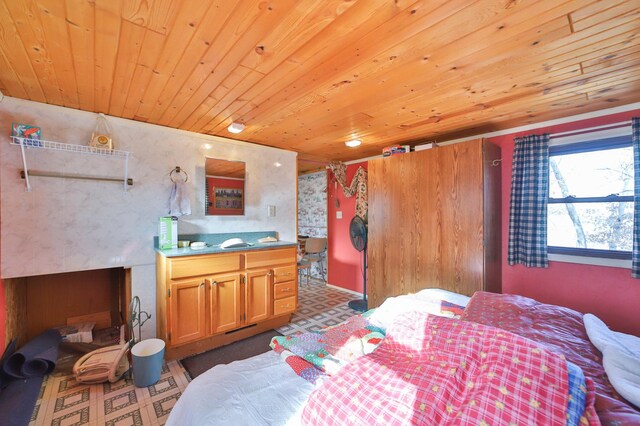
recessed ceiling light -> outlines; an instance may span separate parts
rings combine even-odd
[[[232,133],[238,133],[242,132],[245,128],[245,125],[241,123],[233,122],[228,126],[227,130]]]
[[[361,145],[362,141],[360,140],[355,139],[353,140],[352,140],[345,142],[345,145],[349,147],[356,147],[360,145]]]
[[[203,148],[207,150],[212,148],[212,145],[208,143],[206,143],[202,145],[202,149]]]
[[[279,162],[275,162],[274,165],[276,167],[280,167],[283,165]]]

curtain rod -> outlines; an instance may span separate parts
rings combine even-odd
[[[631,125],[631,120],[627,121],[598,126],[570,131],[549,134],[549,138],[555,138],[568,136],[573,135],[578,135],[584,133],[589,133],[594,131],[606,129],[610,129],[627,126]]]

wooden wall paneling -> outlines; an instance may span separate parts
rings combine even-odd
[[[324,84],[335,84],[341,81],[350,83],[355,75],[359,75],[352,68],[368,62],[370,55],[374,55],[384,50],[389,44],[384,42],[393,32],[394,45],[413,36],[422,31],[425,25],[431,27],[439,23],[452,14],[463,9],[462,2],[448,2],[440,7],[435,3],[430,3],[428,7],[414,9],[417,13],[405,14],[398,14],[382,24],[377,28],[373,28],[367,33],[361,29],[356,32],[360,37],[343,49],[333,54],[331,59],[327,60],[308,70],[298,79],[295,88],[291,88],[277,92],[248,113],[242,115],[243,120],[250,122],[261,118],[268,119],[269,115],[282,108],[281,103],[284,97],[288,100],[287,104],[292,104],[291,100],[299,98],[307,94],[317,86]],[[332,72],[336,70],[348,70],[349,78],[336,81]]]
[[[261,110],[263,102],[275,96],[279,96],[283,93],[288,94],[291,86],[287,81],[293,76],[297,79],[303,78],[326,60],[341,54],[342,46],[350,46],[357,42],[363,35],[372,31],[400,12],[405,12],[414,2],[404,1],[393,4],[387,3],[377,4],[373,6],[358,2],[333,22],[330,31],[324,31],[289,58],[267,75],[261,86],[254,86],[243,96],[246,100],[241,103],[242,107],[234,111],[236,117],[242,117],[247,122],[251,122],[253,118],[249,113],[255,113]],[[211,131],[216,133],[227,127],[231,120],[221,120]]]
[[[66,324],[67,318],[101,312],[111,311],[112,291],[117,290],[112,281],[112,272],[108,269],[96,270],[28,277],[26,281],[27,303],[27,334],[30,339],[48,328]]]
[[[4,52],[0,48],[0,70],[3,71],[1,76],[2,84],[5,89],[3,92],[6,96],[12,96],[25,99],[30,98],[26,91],[19,78],[6,58]]]
[[[481,145],[477,140],[434,149],[439,151],[440,174],[442,193],[440,206],[443,223],[441,252],[442,264],[442,272],[441,287],[452,291],[470,296],[483,286],[483,248],[482,244],[483,228],[483,215],[482,158]]]
[[[54,68],[62,98],[65,106],[72,108],[80,108],[77,83],[71,44],[66,19],[65,3],[57,0],[35,0],[39,11],[38,16],[42,26],[49,54],[52,59],[52,65]]]
[[[123,0],[124,5],[122,9],[122,18],[127,21],[165,35],[168,33],[175,18],[180,2],[172,0]]]
[[[47,102],[59,105],[63,105],[62,97],[58,87],[58,83],[52,63],[52,59],[47,50],[45,43],[45,36],[38,17],[39,11],[35,3],[29,0],[20,0],[16,1],[5,1],[4,3],[9,12],[5,17],[6,20],[10,15],[21,38],[26,52],[29,57],[32,66],[39,80]]]
[[[206,115],[217,113],[214,111],[221,111],[238,96],[246,90],[244,86],[245,82],[244,80],[248,75],[252,75],[252,80],[254,83],[260,80],[264,75],[245,67],[239,66],[232,70],[230,74],[217,86],[211,92],[205,99],[178,127],[189,130],[194,127],[204,125],[208,120]]]
[[[38,78],[32,66],[24,45],[7,7],[3,0],[0,4],[0,49],[3,53],[5,58],[17,75],[22,85],[30,98],[39,102],[46,102],[46,98],[43,91]]]
[[[353,74],[360,77],[349,85],[358,88],[356,96],[351,95],[347,98],[322,92],[330,101],[324,104],[332,113],[314,119],[310,134],[317,132],[331,138],[336,137],[336,133],[343,134],[342,126],[334,127],[334,117],[348,117],[354,109],[368,112],[379,119],[369,123],[357,123],[358,127],[377,129],[392,115],[401,116],[398,112],[398,104],[406,106],[400,112],[406,116],[420,104],[416,100],[428,93],[430,99],[451,98],[451,94],[460,90],[460,74],[465,73],[471,77],[466,67],[460,67],[460,72],[455,64],[447,65],[438,62],[438,52],[449,52],[449,44],[441,49],[433,48],[430,43],[423,44],[422,40],[412,40],[416,45],[407,44],[420,55],[407,55],[398,57],[389,52],[381,52],[374,60],[378,63],[393,62],[393,67],[388,70],[383,66],[375,68],[381,73],[369,75],[361,69],[349,70]],[[490,54],[488,48],[484,55],[479,55],[475,60],[480,62],[475,67],[494,61],[495,54]],[[560,26],[563,35],[570,33],[568,24],[564,18],[553,23],[554,28]],[[283,127],[289,126],[288,122],[282,122],[265,129],[269,132],[282,132]],[[424,62],[424,71],[420,73],[410,72],[416,61]],[[528,28],[531,33],[530,38],[539,37],[539,27]],[[486,75],[495,75],[495,71],[491,67],[481,66]],[[370,93],[376,93],[376,107],[371,109]],[[451,51],[464,50],[465,39],[461,38],[462,45],[453,47]],[[300,110],[301,106],[294,103],[286,108],[292,111]],[[433,29],[434,44],[439,33],[437,25]],[[494,86],[483,86],[482,91],[492,90]],[[471,91],[468,87],[465,91],[465,96],[469,96]],[[450,70],[444,77],[442,74],[442,69]],[[504,88],[495,88],[496,93],[501,93]],[[404,73],[398,70],[407,68]],[[362,69],[370,65],[363,64]],[[544,74],[544,70],[540,70],[539,74]],[[330,86],[328,90],[336,92]],[[430,108],[431,103],[424,106]],[[452,102],[452,106],[460,107]],[[423,45],[429,46],[428,51]],[[506,40],[513,40],[512,36]],[[518,39],[523,38],[521,33]],[[391,61],[387,58],[396,58]],[[380,81],[384,82],[383,88]],[[366,131],[361,134],[366,135]]]
[[[66,0],[66,20],[72,51],[80,108],[87,111],[94,111],[94,93],[95,81],[94,77],[95,63],[94,47],[95,43],[95,8],[93,2],[79,2],[76,0]]]
[[[248,30],[260,16],[265,14],[268,9],[260,7],[258,0],[241,0],[233,11],[231,15],[221,28],[218,34],[200,60],[190,72],[183,84],[174,91],[174,95],[168,108],[163,108],[162,114],[158,116],[157,122],[163,125],[169,125],[173,122],[182,122],[188,113],[182,112],[188,102],[195,109],[199,103],[191,100],[196,97],[202,102],[219,83],[223,81],[234,64],[229,64],[224,71],[218,68],[223,65],[223,60],[232,47],[246,36]]]
[[[410,86],[406,80],[417,76],[423,81],[429,81],[428,70],[436,64],[443,69],[447,69],[443,63],[438,63],[437,52],[455,52],[464,55],[465,50],[477,48],[478,43],[474,43],[475,39],[468,41],[466,40],[474,35],[473,30],[466,38],[460,31],[461,26],[459,22],[466,20],[473,22],[491,17],[491,13],[481,12],[469,6],[450,18],[456,22],[446,19],[421,32],[418,37],[411,39],[399,46],[395,46],[389,50],[377,52],[372,62],[378,64],[375,68],[370,66],[371,62],[364,62],[354,69],[345,69],[341,77],[334,77],[332,84],[325,86],[330,93],[320,92],[319,94],[337,102],[342,101],[341,107],[353,110],[355,104],[357,109],[364,105],[370,105],[368,94],[374,92],[393,102],[397,111],[397,94]],[[513,41],[513,37],[521,28],[510,22],[504,22],[502,31],[495,29],[497,25],[484,27],[490,30],[491,36],[498,43],[502,38]],[[335,95],[337,81],[350,81],[351,85],[339,85],[345,90],[353,91],[351,87],[360,84],[369,77],[369,87],[360,87],[357,93],[361,97],[360,102],[351,95],[347,99]],[[323,118],[330,119],[334,116],[343,116],[339,107],[329,104],[330,109],[335,114],[325,114]],[[527,27],[531,31],[539,32],[538,21],[529,21]],[[367,50],[361,46],[355,45],[359,56],[367,56]],[[424,63],[424,72],[415,73],[415,63]],[[287,110],[298,111],[301,106],[290,102]],[[314,119],[314,125],[310,126],[316,131],[322,124]],[[385,90],[376,89],[382,79],[385,84]],[[374,40],[366,46],[383,46],[383,42],[375,44]],[[480,31],[480,41],[490,35]],[[501,8],[500,4],[493,4],[492,12]],[[398,72],[405,65],[411,69],[404,72]],[[565,30],[568,34],[568,24],[563,17]],[[389,67],[389,77],[382,77]],[[377,31],[376,34],[384,34],[384,31]],[[358,78],[353,82],[353,76]],[[399,81],[394,82],[392,78]]]
[[[263,37],[254,51],[250,51],[240,62],[240,66],[249,68],[263,76],[271,72],[285,60],[320,33],[339,16],[344,13],[356,3],[354,2],[347,4],[339,0],[320,2],[312,0],[297,2],[295,6],[297,12],[288,14],[283,22]],[[236,105],[220,118],[218,115],[224,109],[209,110],[207,114],[198,118],[198,123],[191,127],[185,122],[182,128],[206,132],[216,127],[219,123],[232,115],[244,102]],[[257,81],[243,82],[244,91],[254,88]],[[234,104],[239,95],[229,101],[227,107]],[[263,85],[259,85],[264,89]]]
[[[214,71],[207,67],[207,59],[202,67],[207,78],[196,88],[190,84],[184,87],[173,100],[174,106],[166,111],[159,123],[176,127],[185,120],[212,91],[227,78],[240,63],[249,51],[258,56],[260,48],[256,46],[263,37],[273,31],[290,12],[297,0],[282,0],[277,6],[273,4],[265,8],[256,8],[259,12],[255,17],[245,12],[242,19],[231,27],[235,29],[232,36],[228,36],[229,32],[224,31],[225,37],[219,37],[210,52],[214,55],[210,58],[215,62]],[[198,66],[194,74],[199,74],[202,69]],[[194,79],[197,83],[200,78]]]
[[[143,120],[147,119],[168,79],[187,49],[192,49],[195,44],[206,44],[194,37],[212,24],[210,31],[217,32],[216,22],[209,23],[213,16],[209,14],[213,11],[218,15],[225,17],[227,12],[219,10],[221,6],[231,7],[233,2],[225,2],[217,1],[211,2],[199,1],[186,3],[179,11],[174,24],[167,37],[165,44],[154,65],[150,80],[141,98],[139,107],[135,115],[136,119]]]
[[[595,25],[601,24],[623,15],[634,15],[638,16],[638,5],[636,1],[613,2],[596,2],[591,5],[571,14],[572,26],[575,31],[580,31]],[[588,14],[593,12],[593,14]]]
[[[500,213],[500,190],[499,167],[486,172],[483,160],[483,140],[477,140],[369,161],[369,277],[368,294],[370,307],[376,307],[388,297],[417,292],[424,288],[435,287],[470,295],[481,289],[500,291],[500,243]],[[485,161],[499,157],[499,148],[490,145]],[[485,284],[485,277],[493,281]]]
[[[430,150],[414,157],[417,162],[414,172],[419,173],[414,181],[419,198],[418,208],[421,212],[416,222],[417,230],[416,255],[419,261],[416,272],[417,280],[416,289],[431,287],[438,287],[442,279],[442,251],[445,237],[444,218],[440,206],[443,198],[442,175],[442,165],[440,159],[440,152],[436,150]]]
[[[190,43],[187,49],[181,53],[181,57],[172,73],[166,76],[167,80],[163,87],[155,86],[160,90],[157,94],[156,101],[148,116],[150,122],[157,123],[171,104],[174,98],[192,75],[198,64],[207,65],[210,73],[213,69],[215,64],[207,64],[205,56],[210,50],[225,28],[225,24],[231,20],[238,13],[240,8],[246,5],[248,0],[241,2],[222,2],[219,8],[212,6],[208,11],[203,25],[201,24],[193,38],[194,43]]]
[[[379,153],[381,146],[434,139],[444,140],[478,133],[477,129],[502,129],[639,101],[639,10],[633,0],[542,0],[537,2],[400,0],[394,1],[288,0],[272,3],[259,0],[187,2],[167,0],[0,0],[0,86],[7,95],[229,137],[225,127],[233,120],[243,121],[248,127],[238,139],[299,151],[301,159],[344,161]],[[341,142],[355,136],[365,141],[357,151],[345,148]],[[301,173],[316,165],[306,162],[300,169]]]
[[[153,68],[160,53],[163,50],[166,37],[164,34],[153,31],[146,31],[144,37],[141,47],[139,56],[137,61],[135,67],[122,114],[123,117],[131,119],[135,116],[140,105],[140,100],[144,95],[150,79],[153,72]]]
[[[483,141],[482,146],[483,188],[483,224],[484,236],[483,240],[484,250],[484,276],[485,290],[497,293],[502,293],[502,252],[501,248],[502,236],[502,198],[501,165],[502,157],[500,147],[487,141]]]
[[[3,284],[5,293],[5,300],[6,318],[4,326],[5,328],[5,341],[3,346],[3,350],[8,345],[11,340],[16,339],[18,347],[22,345],[28,341],[27,324],[28,320],[27,301],[27,287],[25,278],[10,278],[3,280]]]
[[[112,86],[115,75],[117,53],[120,40],[121,14],[122,3],[118,1],[106,0],[95,0],[95,59],[94,92],[94,106],[96,112],[108,114],[112,92]]]
[[[133,24],[127,21],[122,21],[118,49],[116,65],[109,108],[109,115],[121,116],[125,106],[127,95],[131,85],[137,62],[147,30],[143,27]]]

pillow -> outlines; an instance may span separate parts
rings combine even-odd
[[[590,341],[604,354],[606,347],[613,346],[632,357],[640,356],[640,337],[635,336],[610,330],[605,323],[593,314],[585,314],[583,318],[584,324]]]
[[[609,380],[617,392],[628,401],[640,409],[640,352],[636,352],[635,356],[617,346],[612,345],[605,348],[603,355],[603,364]]]
[[[460,302],[464,303],[464,299],[444,300],[449,298],[438,292],[443,292],[450,293],[443,290],[437,289],[427,289],[415,294],[404,295],[388,298],[370,315],[369,319],[371,323],[386,330],[393,322],[400,315],[411,312],[423,312],[453,318],[459,318],[466,304],[462,305],[455,302]],[[454,294],[455,296],[466,297],[461,295]]]

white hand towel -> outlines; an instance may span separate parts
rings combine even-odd
[[[190,215],[191,213],[190,199],[188,189],[188,187],[184,181],[174,182],[170,196],[169,201],[169,215],[173,216],[177,216]]]

